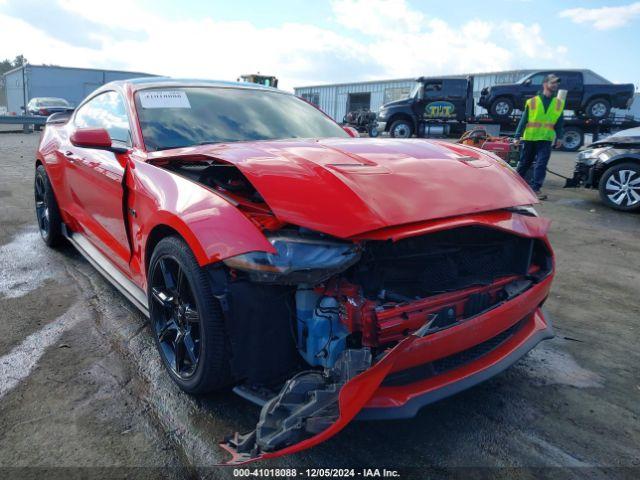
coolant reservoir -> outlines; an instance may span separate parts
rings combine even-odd
[[[296,293],[296,305],[298,340],[298,349],[302,357],[312,366],[322,366],[328,368],[332,367],[340,354],[345,349],[346,341],[349,331],[339,320],[339,303],[335,298],[321,295],[310,288],[304,287],[299,287]]]

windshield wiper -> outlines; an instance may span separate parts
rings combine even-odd
[[[171,150],[169,149],[185,148],[196,145],[200,146],[201,145],[208,145],[222,143],[219,141],[203,141],[195,144],[189,145],[176,145],[164,146],[156,147],[154,151]]]

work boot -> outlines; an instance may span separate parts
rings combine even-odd
[[[536,190],[538,191],[534,191],[535,194],[539,200],[544,201],[542,200],[547,200],[548,196],[540,191],[541,190]]]

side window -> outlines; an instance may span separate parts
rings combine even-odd
[[[436,82],[431,82],[425,83],[424,88],[424,99],[437,99],[442,98],[442,81],[438,81]]]
[[[530,77],[531,83],[531,85],[542,85],[544,77],[546,76],[546,73],[538,73]]]
[[[444,80],[443,83],[443,93],[445,97],[461,98],[466,96],[466,82],[458,80]]]
[[[124,102],[119,94],[115,92],[106,92],[94,98],[80,108],[77,112],[75,118],[75,126],[82,128],[103,128],[107,130],[113,140],[131,145],[130,136],[129,124]]]
[[[575,90],[579,88],[580,84],[581,74],[577,72],[569,72],[558,75],[561,79],[560,87],[569,90]]]

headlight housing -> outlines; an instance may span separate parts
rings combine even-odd
[[[259,252],[251,252],[226,259],[224,263],[229,267],[247,273],[250,279],[255,282],[288,285],[306,284],[315,285],[348,268],[360,259],[361,250],[358,244],[312,235],[303,235],[295,233],[276,233],[267,235],[267,238],[277,251],[276,253]]]
[[[598,159],[601,154],[606,151],[612,147],[601,147],[599,148],[589,149],[579,153],[577,159],[578,163],[581,163],[589,165],[593,165]]]

